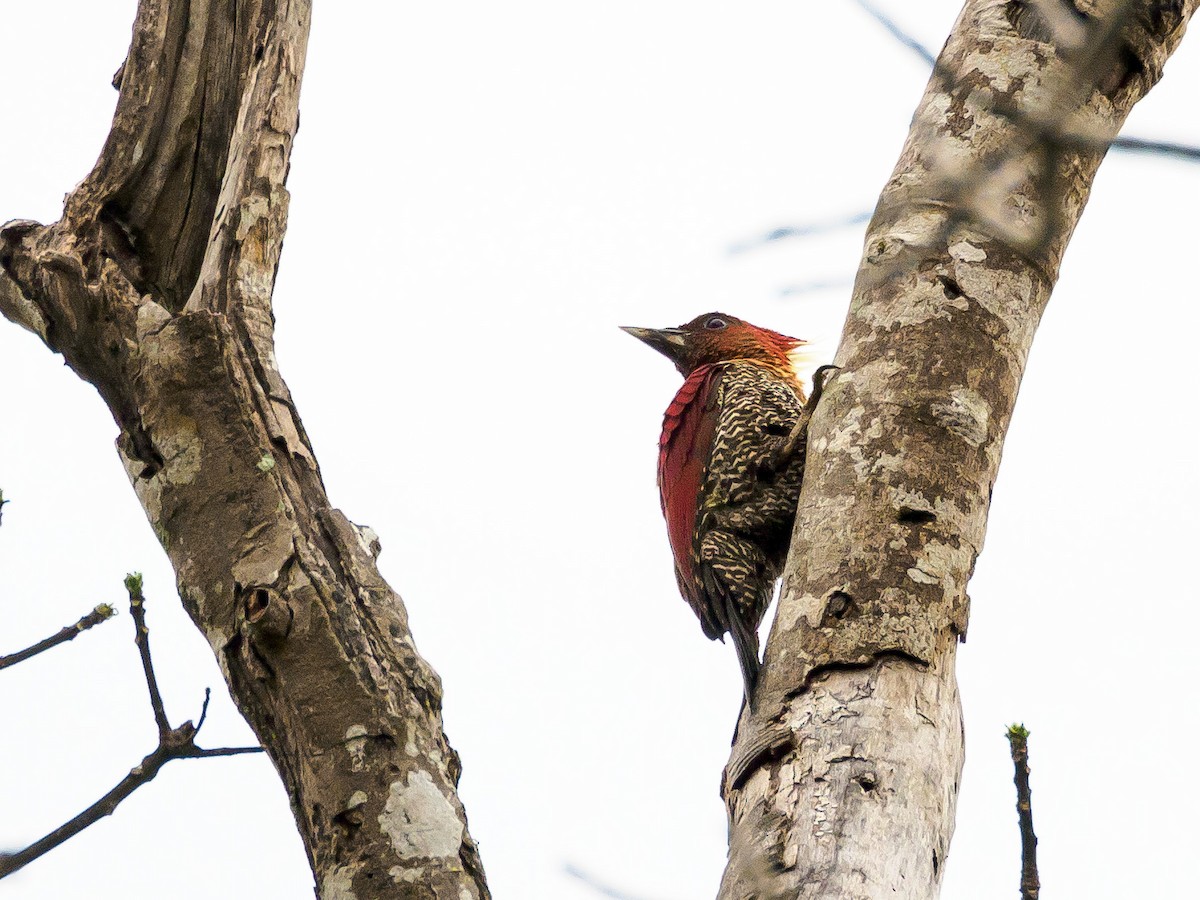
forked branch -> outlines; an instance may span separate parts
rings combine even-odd
[[[139,788],[153,780],[165,764],[175,759],[220,757],[263,752],[261,747],[200,748],[194,743],[206,716],[210,695],[207,688],[200,716],[195,726],[190,720],[172,729],[167,720],[150,653],[149,634],[145,621],[144,601],[141,574],[131,574],[125,580],[135,632],[135,642],[142,664],[159,738],[157,747],[137,765],[108,793],[72,819],[22,850],[9,854],[0,855],[0,878],[9,875],[42,856],[104,817],[112,814],[122,802]]]

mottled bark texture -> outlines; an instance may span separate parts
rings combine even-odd
[[[1197,2],[1082,3],[1077,12],[1055,2],[1029,3],[969,0],[956,24],[914,118],[911,132],[870,224],[834,374],[812,421],[805,479],[778,613],[767,646],[756,715],[743,714],[723,786],[730,822],[730,859],[720,893],[722,900],[793,898],[936,898],[951,837],[964,747],[954,669],[956,647],[967,627],[967,583],[983,541],[990,494],[1030,344],[1105,148],[1136,101],[1157,81]]]
[[[121,429],[117,445],[146,513],[174,566],[183,603],[213,648],[235,699],[272,758],[288,790],[321,898],[487,898],[489,892],[456,790],[460,762],[441,731],[441,682],[415,650],[402,602],[377,573],[371,536],[329,506],[315,458],[274,359],[271,299],[289,203],[285,188],[310,16],[308,0],[142,0],[127,61],[114,79],[121,95],[110,135],[94,171],[68,196],[62,220],[50,226],[14,221],[0,230],[0,311],[37,334],[101,393]]]

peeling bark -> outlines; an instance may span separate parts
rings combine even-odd
[[[1031,342],[1105,148],[1137,101],[1157,82],[1196,2],[1079,3],[1081,14],[1052,15],[1059,4],[968,0],[943,51],[899,161],[873,215],[836,363],[840,366],[812,420],[806,472],[781,599],[766,651],[756,716],[744,711],[722,788],[730,820],[730,858],[719,896],[723,899],[937,897],[951,837],[964,747],[954,670],[956,644],[965,637],[969,607],[966,587],[983,540],[992,485]]]
[[[456,792],[460,763],[442,732],[440,680],[415,649],[402,602],[376,571],[377,545],[329,504],[311,447],[274,359],[271,297],[286,224],[288,171],[310,16],[307,0],[244,0],[240,2],[142,0],[128,57],[114,81],[121,93],[110,136],[93,171],[70,195],[58,223],[11,222],[0,231],[0,312],[37,334],[104,397],[121,430],[117,446],[138,496],[175,569],[180,597],[216,655],[235,699],[283,777],[321,897],[488,898],[481,863]]]

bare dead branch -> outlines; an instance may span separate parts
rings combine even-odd
[[[100,799],[72,819],[24,849],[10,854],[0,854],[0,878],[10,875],[68,840],[99,820],[113,813],[122,802],[139,788],[153,780],[164,765],[175,759],[220,757],[264,752],[262,747],[199,748],[194,743],[206,715],[211,690],[206,688],[204,706],[197,725],[193,725],[190,720],[173,729],[167,724],[150,654],[148,632],[145,622],[141,575],[137,573],[126,576],[125,583],[130,599],[130,611],[135,624],[135,643],[142,661],[159,737],[158,747],[130,770],[129,774]]]
[[[1031,806],[1030,771],[1028,763],[1028,738],[1030,733],[1023,724],[1012,724],[1006,733],[1015,770],[1014,781],[1016,787],[1018,820],[1021,839],[1021,876],[1020,887],[1022,900],[1038,900],[1040,888],[1036,856],[1037,839],[1034,830]]]
[[[4,669],[37,655],[51,648],[72,640],[85,631],[115,616],[115,610],[107,604],[100,604],[72,625],[63,628],[55,634],[32,645],[24,650],[5,656],[0,656],[0,670]]]
[[[4,498],[2,489],[0,492],[0,521],[2,521],[3,508],[9,501]]]

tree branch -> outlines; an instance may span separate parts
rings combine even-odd
[[[135,626],[135,641],[143,666],[159,737],[158,746],[109,792],[71,820],[22,850],[9,854],[0,854],[0,879],[11,874],[60,845],[102,818],[112,814],[123,801],[139,788],[153,780],[164,765],[174,759],[226,756],[263,752],[263,747],[251,747],[201,749],[194,744],[203,723],[210,693],[206,688],[204,707],[198,725],[188,721],[173,729],[167,723],[150,655],[148,631],[145,624],[141,574],[133,574],[126,577],[125,582],[130,600],[130,610]],[[105,618],[112,616],[111,610]]]
[[[965,589],[983,540],[991,491],[1031,341],[1105,148],[1078,136],[1116,133],[1133,105],[1154,85],[1197,3],[1178,5],[1149,0],[1097,10],[1086,29],[1089,44],[1071,47],[1023,33],[1012,18],[1019,4],[969,0],[940,56],[894,173],[885,187],[870,224],[833,376],[811,419],[805,477],[777,614],[768,640],[755,713],[743,712],[723,783],[730,824],[730,858],[719,896],[936,897],[948,852],[962,761],[962,724],[954,668],[957,641],[966,633],[969,603]]]
[[[1008,728],[1006,733],[1015,770],[1014,778],[1017,794],[1017,811],[1022,850],[1022,862],[1020,887],[1022,900],[1038,900],[1040,888],[1036,856],[1037,839],[1034,832],[1031,806],[1030,771],[1028,763],[1028,742],[1029,732],[1023,725],[1014,724]]]
[[[21,651],[0,657],[0,670],[7,668],[61,644],[72,640],[83,632],[115,616],[115,610],[107,604],[100,604],[91,612],[81,618],[74,624],[63,628],[55,634]]]
[[[374,549],[327,497],[317,462],[274,355],[272,296],[290,202],[286,187],[310,17],[309,0],[141,0],[129,55],[118,76],[120,95],[110,134],[95,168],[67,198],[62,220],[49,226],[19,220],[0,229],[0,313],[35,332],[102,395],[122,433],[117,444],[134,489],[175,570],[182,603],[213,649],[236,702],[274,762],[284,782],[322,896],[373,896],[388,885],[417,897],[449,896],[482,900],[490,896],[456,788],[461,764],[442,731],[440,679],[416,650],[402,601],[377,572]]]

